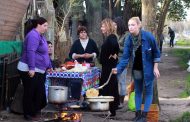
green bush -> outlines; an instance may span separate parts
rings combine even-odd
[[[181,40],[176,41],[176,45],[181,46],[190,46],[190,40],[184,39],[179,39]]]
[[[187,61],[188,62],[190,58],[190,49],[173,49],[172,51],[171,49],[171,54],[175,56],[179,57],[179,59],[178,63],[183,69],[187,69],[188,67]]]
[[[183,113],[183,115],[175,120],[170,120],[170,122],[190,122],[190,112],[187,112]]]
[[[185,71],[188,67],[188,64],[187,64],[190,59],[190,49],[173,49],[171,52],[172,55],[179,57],[178,65],[179,64]],[[188,75],[185,81],[185,90],[180,94],[181,95],[179,96],[184,98],[190,96],[190,75]]]
[[[185,98],[190,96],[190,75],[188,75],[185,82],[185,89],[180,95],[181,98]]]

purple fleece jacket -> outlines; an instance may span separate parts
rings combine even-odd
[[[47,68],[51,68],[51,64],[49,55],[48,54],[48,45],[46,40],[44,36],[40,35],[41,34],[34,29],[27,34],[24,42],[23,53],[22,52],[21,62],[28,64],[29,70],[35,70],[33,69],[38,68],[42,70],[46,71]]]

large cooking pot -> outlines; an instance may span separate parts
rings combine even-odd
[[[68,97],[68,87],[64,86],[49,86],[48,89],[48,102],[51,103],[60,104],[67,101]]]
[[[112,96],[99,96],[97,97],[87,97],[86,100],[87,101],[89,102],[89,106],[92,111],[105,111],[109,110],[109,102],[114,101],[114,97]]]
[[[109,110],[109,102],[91,102],[90,101],[89,106],[92,111],[105,111]]]

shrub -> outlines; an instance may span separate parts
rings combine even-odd
[[[179,117],[175,120],[170,120],[170,122],[190,122],[190,112],[187,112],[183,113],[184,114],[180,117]]]
[[[182,68],[186,70],[188,68],[188,64],[187,64],[190,59],[190,49],[174,49],[171,51],[171,55],[172,54],[175,56],[179,57],[179,59],[178,63]],[[184,98],[190,96],[190,75],[188,75],[185,81],[185,90],[180,94],[181,95],[179,96]]]
[[[179,39],[181,40],[176,41],[176,45],[181,46],[190,46],[190,40],[184,39]]]

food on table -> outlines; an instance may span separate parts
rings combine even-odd
[[[75,63],[71,61],[69,61],[61,65],[61,67],[65,67],[67,69],[71,69],[75,67]]]
[[[60,68],[64,71],[68,70],[64,67]]]
[[[90,89],[86,91],[86,96],[89,97],[97,97],[99,95],[99,91],[94,88],[90,88]]]
[[[80,106],[78,105],[71,105],[70,108],[80,108]]]

